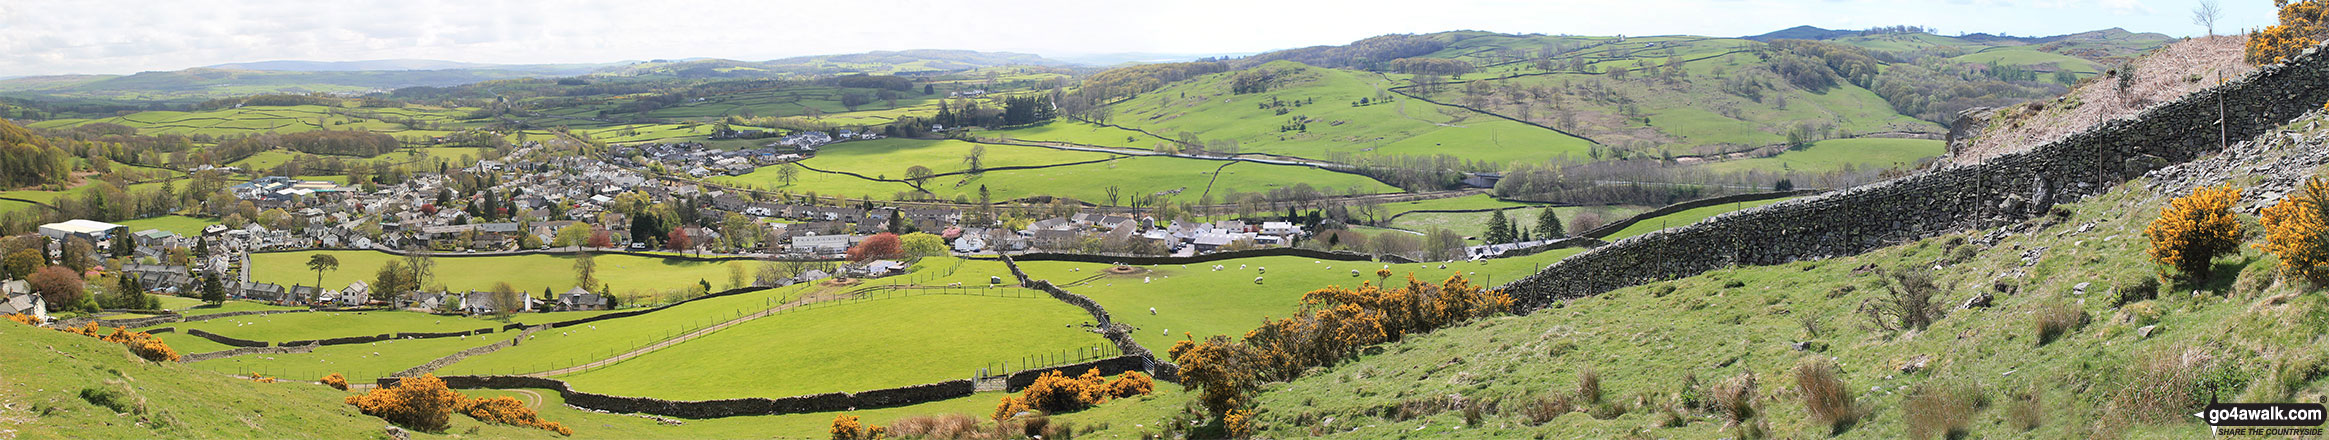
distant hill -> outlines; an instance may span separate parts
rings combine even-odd
[[[943,72],[1002,66],[1032,66],[1065,67],[1075,63],[1045,58],[1039,55],[1007,52],[985,52],[965,50],[906,50],[902,51],[879,51],[851,54],[804,56],[757,62],[722,59],[660,60],[603,69],[602,74],[630,76],[664,76],[686,78],[738,78],[862,74],[885,75]]]
[[[1840,30],[1833,30],[1804,25],[1771,32],[1759,35],[1742,37],[1743,39],[1766,42],[1779,39],[1792,39],[1825,40],[1860,35],[1862,31]]]
[[[1223,59],[1250,56],[1257,52],[1199,53],[1170,53],[1128,52],[1124,53],[1090,54],[1067,56],[1056,56],[1051,58],[1062,61],[1093,66],[1110,66],[1124,64],[1138,64],[1184,62],[1210,58]]]

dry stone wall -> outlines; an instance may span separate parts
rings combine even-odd
[[[212,352],[188,354],[181,357],[178,362],[184,363],[203,361],[252,354],[274,354],[307,353],[311,352],[317,347],[313,345],[305,345],[303,346],[275,347],[246,347]],[[191,332],[200,330],[191,330]]]
[[[2322,106],[2329,98],[2329,54],[2316,47],[2284,64],[2262,68],[2234,81],[2144,111],[2132,117],[2113,120],[2030,151],[1996,157],[1984,163],[1944,168],[1898,179],[1722,215],[1704,222],[1633,237],[1564,259],[1535,274],[1501,286],[1527,312],[1564,300],[1638,284],[1684,277],[1731,265],[1766,265],[1860,253],[1893,244],[1954,231],[1998,225],[2040,215],[2054,203],[2072,201],[2100,193],[2150,170],[2191,160],[2218,150],[2227,139],[2248,139]]]
[[[749,398],[691,401],[675,401],[641,397],[616,396],[576,391],[564,382],[556,379],[525,376],[441,376],[448,388],[461,389],[508,389],[533,388],[557,391],[569,405],[588,409],[620,413],[640,413],[679,418],[699,419],[740,416],[842,411],[900,406],[970,396],[976,390],[971,380],[956,380],[855,393],[830,393],[774,398]],[[379,378],[376,382],[380,387],[393,387],[402,377]]]
[[[1032,385],[1035,380],[1046,373],[1057,372],[1069,377],[1075,377],[1097,368],[1102,376],[1112,376],[1131,371],[1145,371],[1149,369],[1149,363],[1140,356],[1127,355],[1081,363],[1021,371],[1008,376],[1005,380],[1006,390],[1015,392]]]

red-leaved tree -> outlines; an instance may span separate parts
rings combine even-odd
[[[68,309],[78,302],[84,294],[84,284],[80,274],[65,266],[46,266],[34,272],[27,280],[32,290],[40,294],[51,310]]]
[[[670,249],[677,251],[684,251],[692,247],[692,241],[683,228],[673,228],[669,234],[666,242]]]
[[[881,233],[866,238],[857,245],[847,250],[847,258],[854,262],[864,262],[874,260],[899,258],[903,253],[899,237],[890,233]]]
[[[588,242],[588,246],[598,248],[606,248],[612,246],[611,237],[611,232],[601,229],[594,231]]]

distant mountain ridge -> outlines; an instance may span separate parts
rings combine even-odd
[[[2176,38],[2164,34],[2154,33],[2137,33],[2114,27],[2107,29],[2043,37],[2017,37],[1986,33],[1963,34],[1952,38],[1978,42],[2017,42],[2031,44],[2040,44],[2066,40],[2127,40],[2170,41]],[[1766,42],[1781,39],[1826,40],[1866,35],[1870,33],[1863,30],[1839,30],[1803,25],[1757,35],[1739,37],[1743,39]]]

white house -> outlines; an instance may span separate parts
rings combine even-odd
[[[835,253],[844,251],[849,247],[850,237],[845,234],[823,235],[812,235],[797,236],[791,239],[791,248],[798,252]]]

